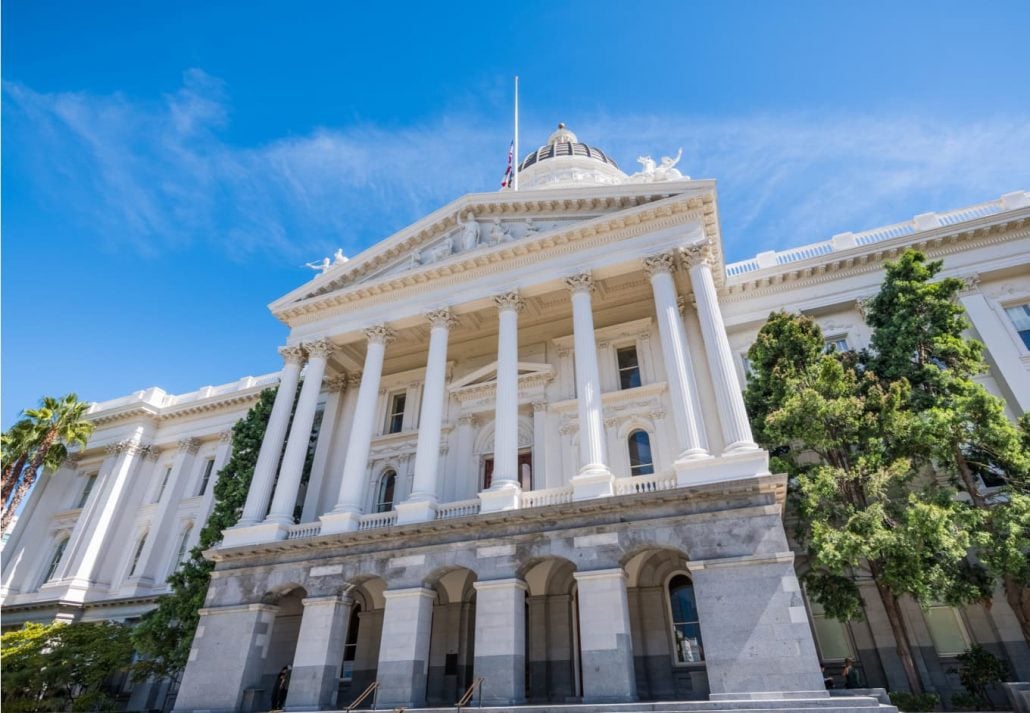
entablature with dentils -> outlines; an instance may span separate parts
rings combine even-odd
[[[612,244],[696,221],[708,243],[717,280],[722,282],[722,251],[714,181],[685,181],[664,184],[662,193],[625,187],[580,189],[570,198],[566,190],[552,197],[548,191],[534,191],[524,200],[509,195],[481,194],[464,197],[361,254],[336,271],[327,273],[269,305],[275,317],[292,327],[306,325],[348,311],[387,301],[404,300],[418,291],[470,281],[504,272],[506,262],[514,268],[543,262],[576,250]],[[471,212],[480,220],[496,214],[557,224],[525,233],[516,239],[480,244],[474,249],[449,254],[426,265],[414,263],[404,271],[372,276],[362,282],[358,277],[395,264],[419,244],[427,244],[447,232],[433,232],[441,225],[460,230],[461,217]],[[558,211],[580,210],[581,220],[569,220]],[[590,214],[605,207],[615,210],[599,215]]]

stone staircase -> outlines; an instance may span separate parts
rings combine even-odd
[[[685,701],[622,703],[606,704],[551,704],[504,706],[479,706],[474,703],[462,709],[468,713],[574,713],[731,713],[742,711],[749,713],[898,713],[894,706],[886,705],[875,695],[841,695],[810,697],[782,697]],[[405,713],[456,713],[456,707],[404,709]],[[395,709],[379,706],[378,711],[385,713]]]

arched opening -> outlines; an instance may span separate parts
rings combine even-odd
[[[631,476],[654,474],[654,461],[649,434],[641,428],[630,433],[627,440],[629,454],[630,472]]]
[[[377,677],[385,601],[383,595],[386,585],[383,579],[376,577],[357,579],[348,593],[352,601],[345,641],[338,693],[337,708],[344,708],[351,704]],[[371,708],[373,700],[371,696],[361,705],[363,709]]]
[[[381,474],[374,511],[378,513],[388,512],[393,509],[395,494],[397,474],[395,470],[390,469]]]
[[[303,608],[302,600],[307,596],[306,590],[298,585],[267,594],[263,600],[278,607],[270,632],[260,686],[266,693],[266,703],[271,704],[277,676],[284,666],[292,665],[299,637]]]
[[[570,561],[558,558],[547,558],[531,564],[525,570],[523,576],[527,586],[526,649],[526,696],[529,703],[565,703],[579,700],[582,694],[578,636],[578,601],[573,574],[576,568]]]
[[[684,554],[675,550],[654,548],[639,552],[627,561],[625,567],[628,576],[627,589],[638,696],[641,701],[706,699],[708,695],[708,682],[704,659],[702,625],[698,616],[693,586]]]
[[[451,569],[429,579],[427,585],[434,589],[437,594],[433,609],[426,694],[427,705],[452,706],[473,681],[476,595],[473,584],[477,579],[475,572],[462,568]]]

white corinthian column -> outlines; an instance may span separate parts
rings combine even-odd
[[[304,353],[300,346],[288,346],[278,349],[285,363],[280,379],[278,389],[266,429],[241,519],[234,529],[252,526],[262,521],[265,517],[295,397]],[[225,543],[230,544],[230,536],[227,530]]]
[[[490,489],[480,493],[481,512],[492,512],[515,509],[520,491],[518,464],[518,314],[524,307],[524,302],[516,290],[494,297],[499,313],[499,326],[494,437],[494,467]]]
[[[441,430],[446,398],[445,381],[449,330],[456,322],[448,308],[429,312],[426,316],[431,324],[431,329],[415,460],[412,491],[408,500],[397,505],[398,524],[434,520],[438,494],[438,474]]]
[[[328,339],[321,339],[303,345],[309,357],[303,385],[295,408],[290,432],[270,510],[265,522],[282,526],[293,525],[294,513],[303,469],[310,442],[310,437],[327,362],[335,345]]]
[[[754,442],[743,398],[719,305],[717,293],[710,264],[711,252],[707,242],[680,250],[689,267],[689,274],[696,301],[698,316],[710,371],[716,391],[719,409],[719,416],[725,443],[724,454],[757,450],[759,446]]]
[[[319,516],[322,523],[321,534],[327,534],[357,530],[358,517],[361,513],[365,478],[375,421],[375,416],[386,345],[394,338],[395,332],[385,325],[379,325],[365,330],[368,342],[362,377],[347,449],[341,485],[337,504],[331,512]]]
[[[571,293],[573,316],[578,415],[580,428],[579,454],[580,464],[578,473],[573,479],[574,499],[579,500],[608,496],[613,493],[613,477],[607,462],[605,435],[603,423],[603,407],[592,312],[592,294],[594,287],[591,275],[585,272],[565,278],[565,283]]]
[[[658,323],[660,340],[665,364],[677,435],[679,440],[680,459],[696,459],[709,457],[704,429],[699,407],[698,397],[685,331],[678,307],[676,289],[672,274],[675,267],[675,259],[673,253],[663,253],[643,259],[643,266],[651,281]]]

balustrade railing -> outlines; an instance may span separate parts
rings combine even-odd
[[[658,473],[656,474],[619,478],[615,479],[615,495],[650,493],[674,489],[678,486],[675,473]]]
[[[551,505],[570,503],[573,499],[573,491],[572,486],[563,486],[563,487],[540,490],[525,491],[520,494],[520,508],[526,508],[539,507]]]
[[[442,520],[468,516],[479,514],[481,504],[479,498],[467,500],[440,504],[437,509],[435,519]]]
[[[304,523],[293,525],[287,528],[287,533],[286,538],[287,540],[308,538],[318,536],[321,530],[321,522],[313,522],[311,523]]]
[[[362,531],[392,526],[396,523],[397,515],[396,511],[391,510],[386,512],[361,515],[358,519],[358,530]]]

